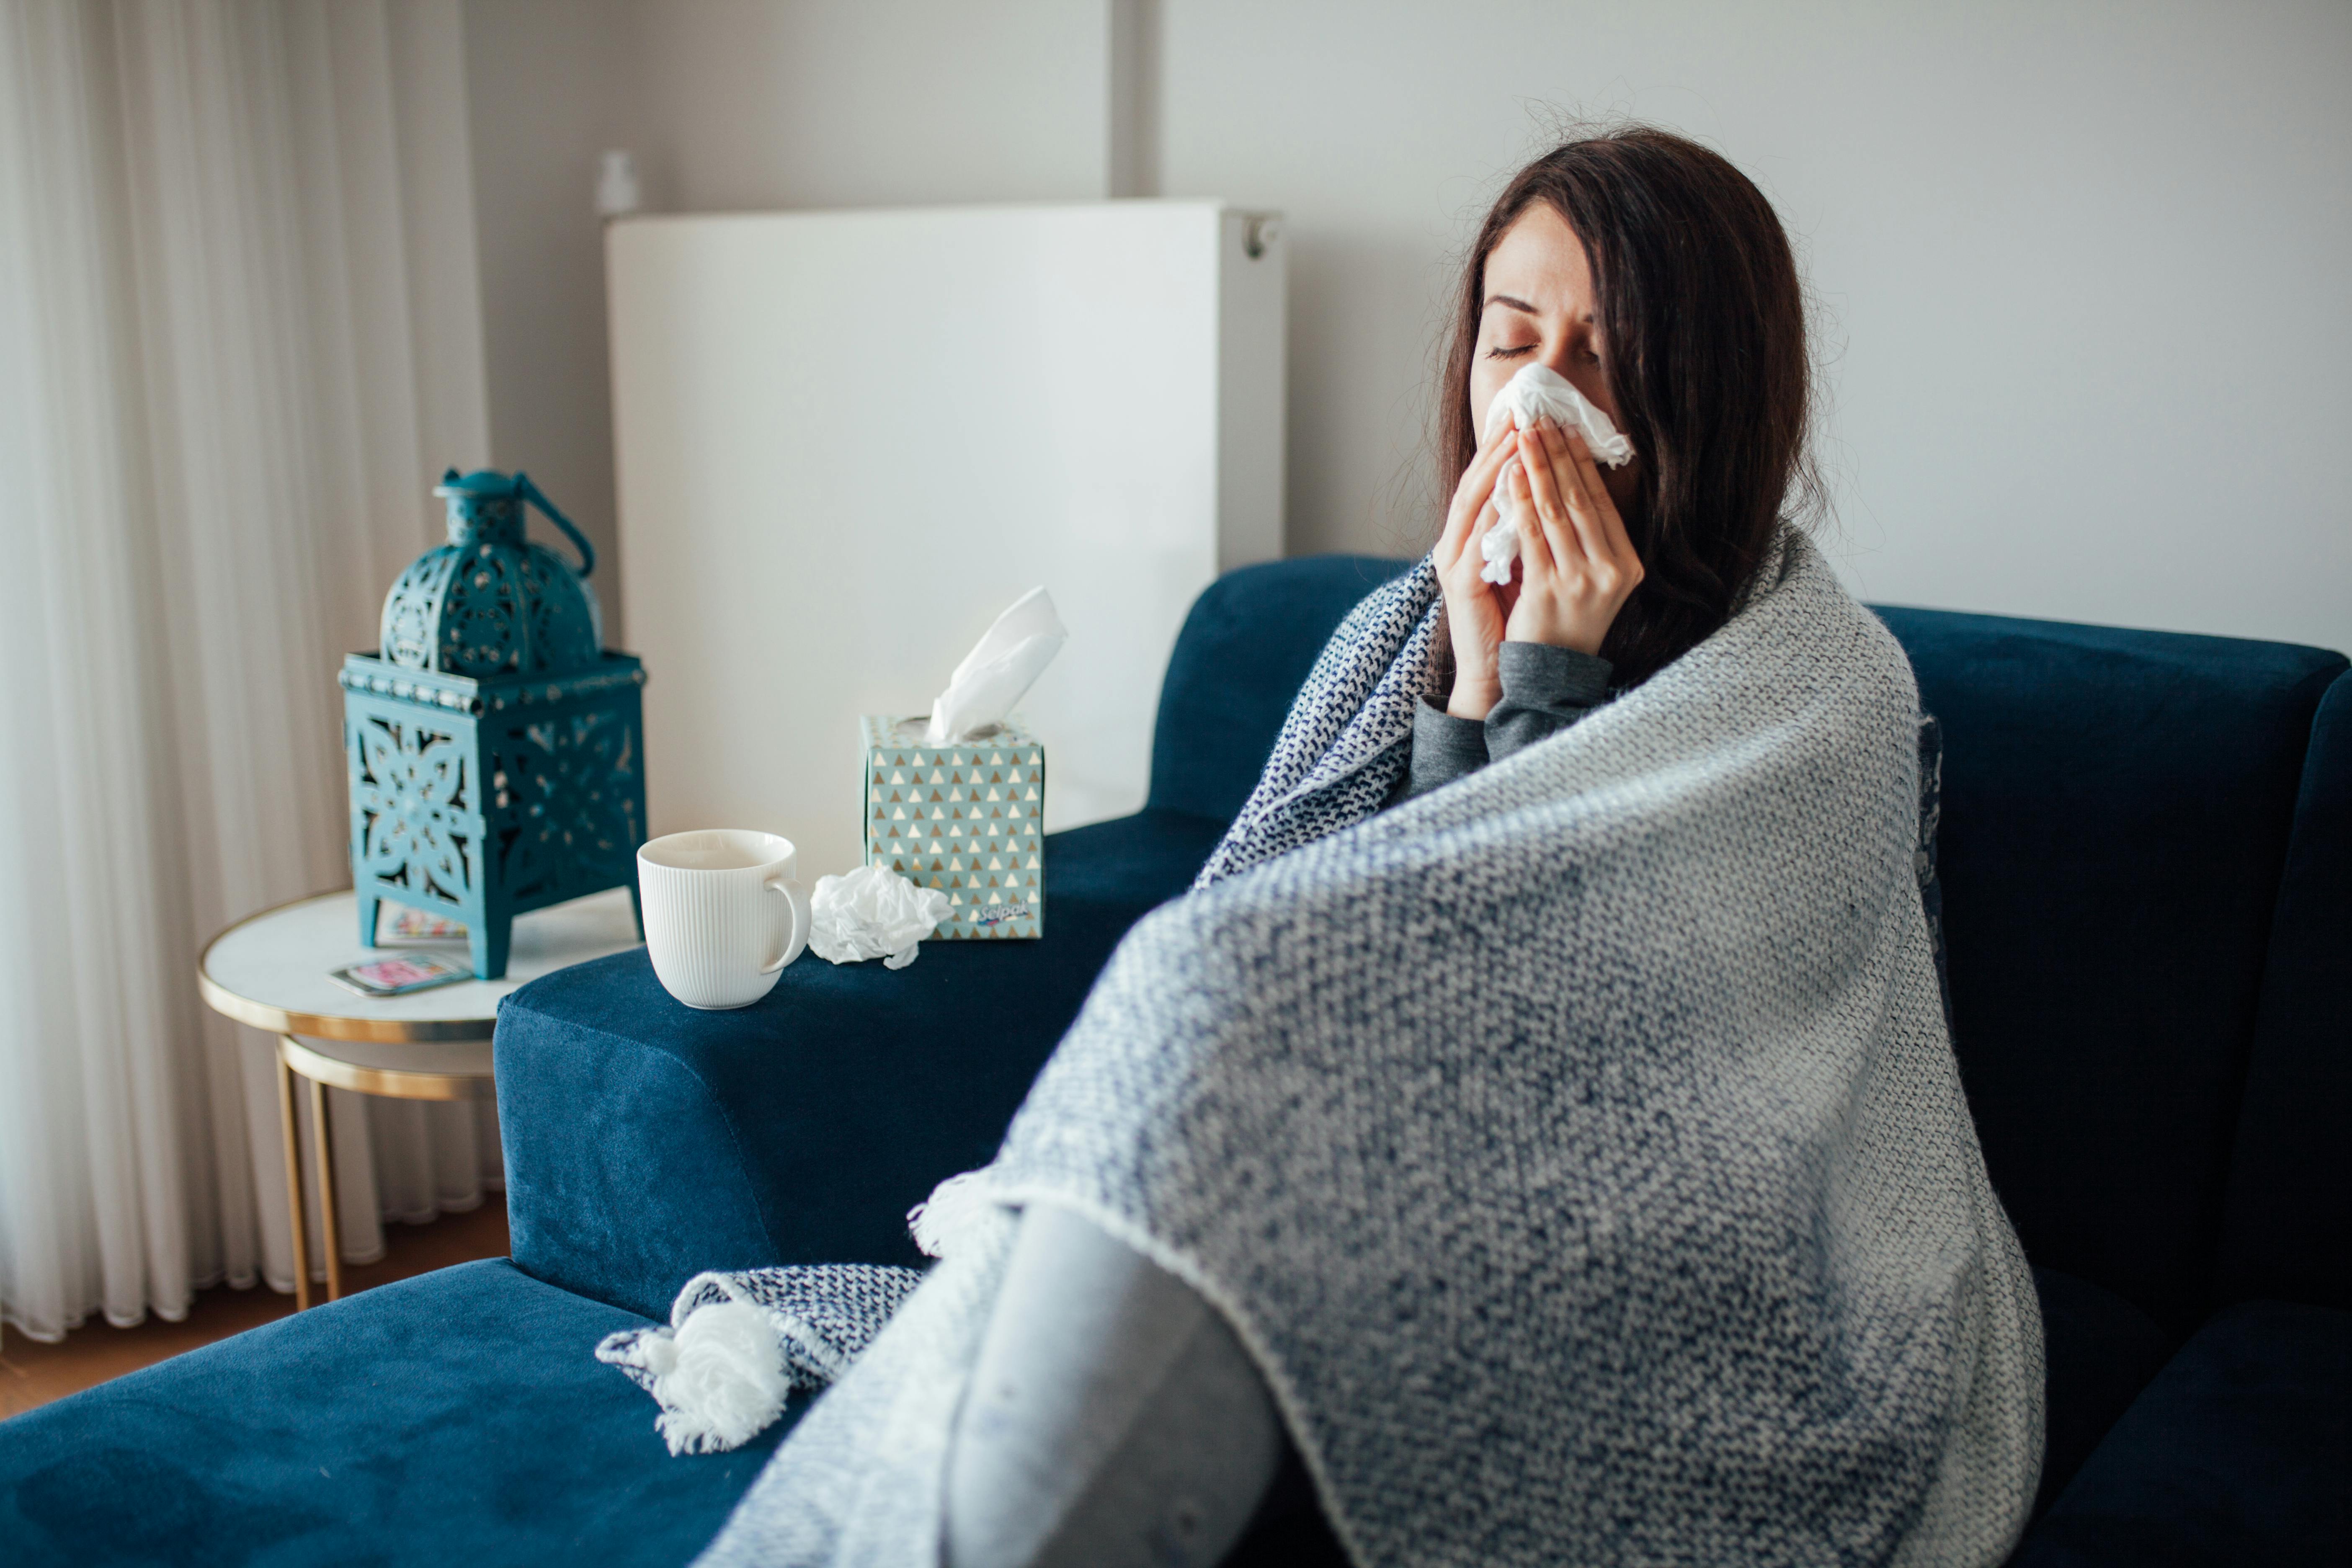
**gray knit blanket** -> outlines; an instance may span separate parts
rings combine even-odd
[[[1998,1563],[2022,1530],[2041,1463],[2042,1363],[2037,1301],[2020,1248],[1990,1186],[1946,1033],[1915,869],[1917,694],[1903,652],[1800,535],[1787,533],[1730,623],[1653,679],[1553,739],[1390,810],[1437,636],[1435,580],[1426,561],[1351,613],[1304,686],[1256,790],[1189,895],[1147,916],[1118,949],[986,1169],[940,1194],[919,1230],[941,1258],[884,1323],[837,1299],[861,1352],[792,1430],[702,1562],[936,1568],[947,1442],[1024,1204],[1075,1208],[1192,1284],[1224,1313],[1264,1372],[1339,1537],[1358,1564]]]

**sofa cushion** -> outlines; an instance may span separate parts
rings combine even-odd
[[[2255,1039],[2236,1138],[2223,1249],[2221,1299],[2279,1298],[2352,1310],[2352,1162],[2344,1148],[2352,1121],[2352,675],[2331,686],[2315,723],[2269,946]]]
[[[2014,1562],[2021,1568],[2264,1564],[2271,1568],[2352,1562],[2352,1312],[2298,1304],[2254,1301],[2226,1309],[2187,1343],[2127,1411],[2027,1537]]]
[[[1230,822],[1253,790],[1292,702],[1329,637],[1349,611],[1376,588],[1405,571],[1412,563],[1369,556],[1324,555],[1244,567],[1221,576],[1201,595],[1189,613],[1163,678],[1156,721],[1150,805]]]
[[[2285,645],[1904,609],[1879,612],[1906,648],[1945,744],[1939,857],[1956,1049],[1991,1175],[2031,1258],[2113,1289],[2180,1337],[2209,1310],[2225,1179],[2270,925],[2315,707],[2346,663],[2340,655]]]
[[[418,1563],[680,1564],[715,1533],[800,1409],[735,1453],[674,1460],[655,1431],[653,1402],[592,1353],[602,1336],[644,1320],[535,1281],[503,1259],[468,1264],[373,1289],[199,1349],[0,1424],[0,1557],[13,1568],[120,1563],[220,1564]]]
[[[1143,912],[1185,889],[1223,829],[1221,822],[1153,809],[1137,816],[1045,837],[1045,935],[1034,942],[927,942],[911,967],[892,973],[877,962],[838,966],[804,955],[760,1004],[728,1012],[689,1010],[660,988],[643,949],[560,972],[517,990],[500,1008],[495,1048],[514,1259],[536,1277],[649,1316],[665,1316],[677,1291],[696,1271],[800,1262],[919,1263],[903,1216],[939,1180],[992,1159],[1007,1123],[1121,935]]]
[[[2147,1315],[2113,1293],[2059,1270],[2035,1268],[2033,1273],[2042,1314],[2045,1355],[2045,1450],[2036,1502],[2036,1513],[2045,1510],[2086,1461],[2113,1426],[2168,1362],[2173,1343]]]

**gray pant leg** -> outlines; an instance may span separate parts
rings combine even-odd
[[[1254,1364],[1221,1315],[1185,1284],[1083,1218],[1050,1206],[1024,1210],[1009,1265],[958,1420],[947,1471],[945,1568],[1213,1568],[1238,1539],[1281,1463],[1286,1444],[1280,1419]]]

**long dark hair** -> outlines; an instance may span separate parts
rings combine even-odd
[[[1465,265],[1441,381],[1436,447],[1446,493],[1476,454],[1468,391],[1482,316],[1484,267],[1506,230],[1537,202],[1554,207],[1583,243],[1591,270],[1612,393],[1639,460],[1636,494],[1623,519],[1646,575],[1620,612],[1601,650],[1624,685],[1642,681],[1721,626],[1767,552],[1780,519],[1818,510],[1822,489],[1808,450],[1812,394],[1803,293],[1787,234],[1758,187],[1721,155],[1678,135],[1633,126],[1563,142],[1518,171],[1487,214]]]

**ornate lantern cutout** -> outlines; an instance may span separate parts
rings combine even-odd
[[[380,904],[389,901],[464,921],[478,978],[504,975],[513,916],[618,885],[637,897],[634,855],[646,837],[640,660],[602,647],[602,613],[585,578],[594,570],[593,548],[524,475],[449,470],[434,493],[447,502],[448,542],[420,557],[394,584],[382,612],[380,651],[348,655],[342,670],[352,870],[362,943],[374,946]],[[582,552],[577,574],[557,552],[525,538],[525,503],[537,506]]]

